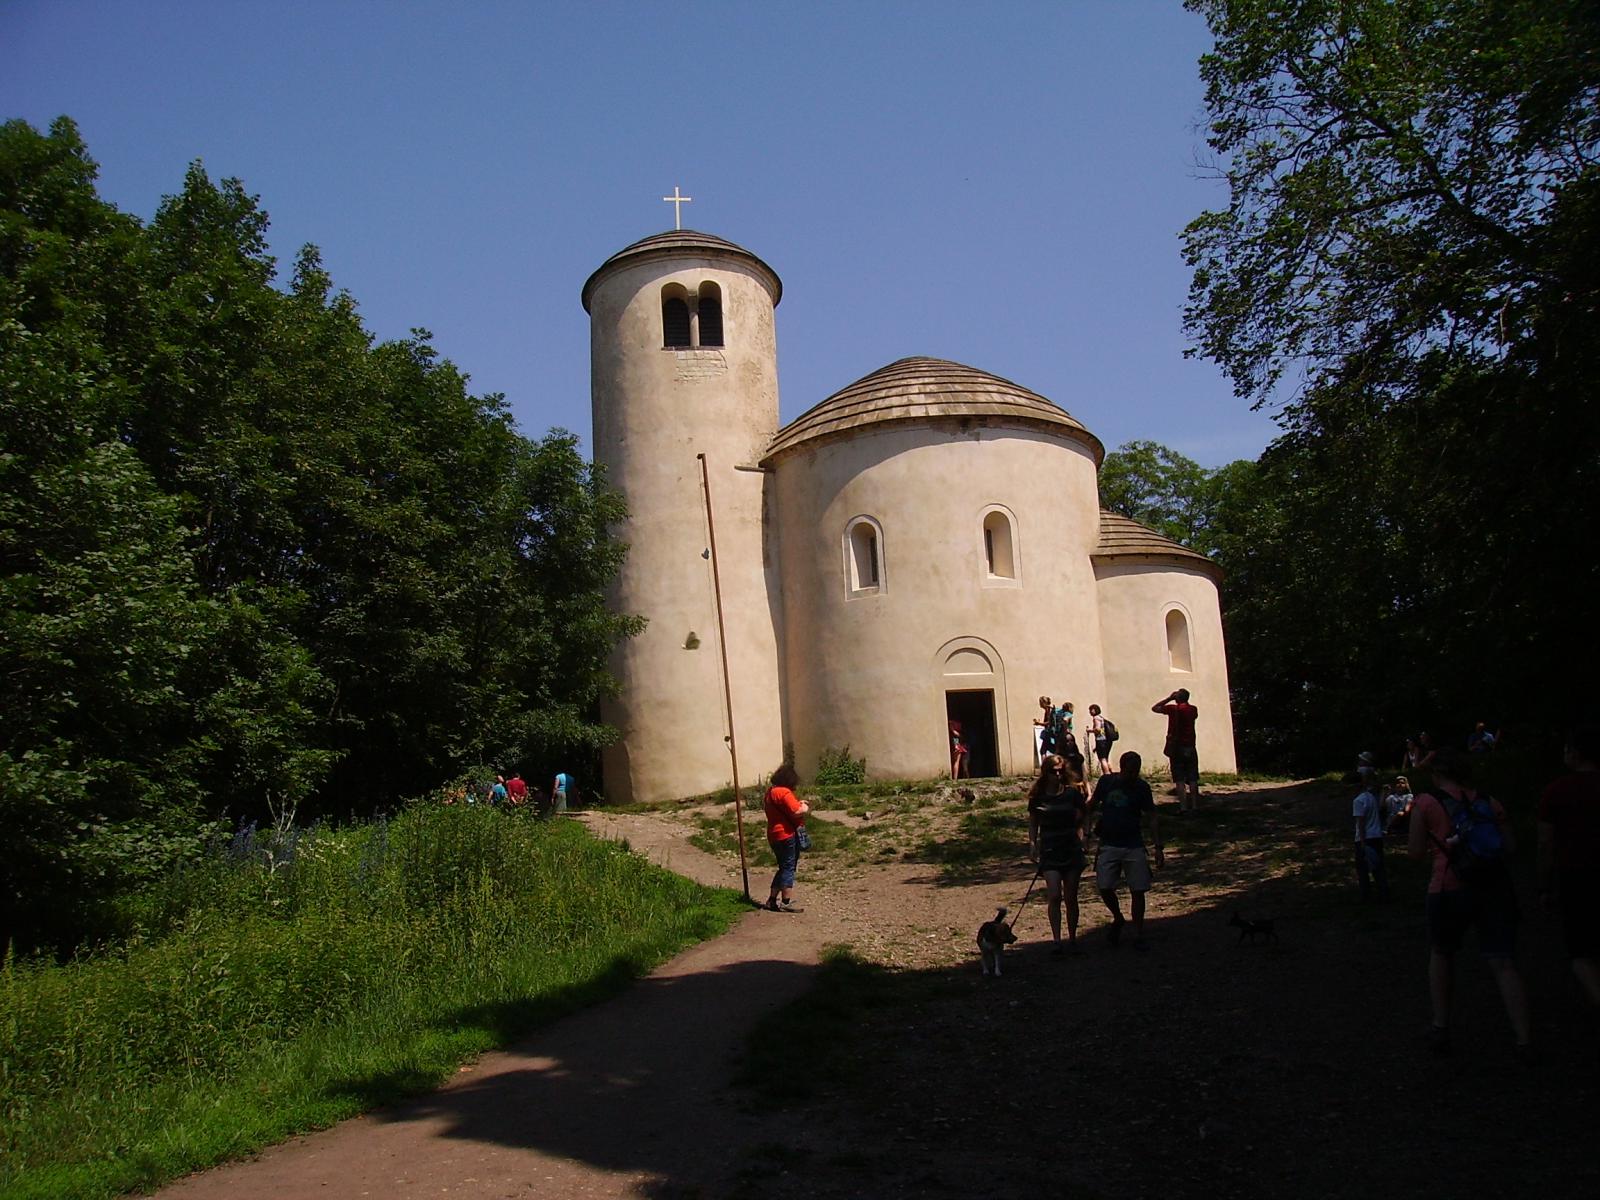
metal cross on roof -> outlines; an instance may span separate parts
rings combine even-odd
[[[681,230],[681,204],[691,202],[693,198],[681,196],[678,185],[674,185],[674,195],[661,198],[665,202],[673,203],[675,207],[675,228]]]

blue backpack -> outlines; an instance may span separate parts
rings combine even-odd
[[[1495,818],[1490,798],[1482,792],[1470,800],[1464,798],[1459,804],[1446,806],[1456,838],[1456,844],[1448,854],[1450,866],[1462,883],[1471,886],[1482,884],[1498,876],[1505,868],[1508,855],[1508,848],[1503,831]]]

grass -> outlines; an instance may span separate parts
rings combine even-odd
[[[963,813],[953,834],[947,837],[929,837],[921,845],[917,856],[938,865],[940,880],[947,883],[967,882],[992,868],[996,863],[1013,861],[1025,848],[1026,823],[1015,808],[1003,808],[996,805],[982,807]]]
[[[568,821],[541,822],[485,808],[415,807],[390,820],[341,831],[296,834],[292,858],[266,853],[246,838],[138,900],[142,931],[124,944],[65,964],[8,961],[0,970],[0,1197],[100,1197],[149,1186],[439,1084],[464,1060],[617,990],[684,946],[723,931],[741,908],[735,892],[702,887],[654,868]]]
[[[838,822],[825,819],[812,814],[806,817],[805,823],[813,844],[808,854],[851,857],[862,848],[862,839],[857,832]],[[735,856],[738,850],[733,809],[714,815],[700,814],[695,817],[696,829],[690,836],[690,843],[709,853],[725,856]],[[747,854],[766,854],[766,820],[758,813],[753,817],[746,809],[744,824],[744,834]]]

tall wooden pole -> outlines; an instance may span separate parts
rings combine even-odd
[[[707,520],[722,673],[725,696],[728,732],[725,737],[730,754],[736,823],[744,896],[748,902],[754,903],[749,886],[749,874],[742,820],[742,803],[737,764],[737,756],[726,638],[720,587],[720,577],[715,537],[714,521],[706,457],[703,452],[696,455],[701,465]]]

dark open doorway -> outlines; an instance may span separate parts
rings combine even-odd
[[[969,752],[969,768],[966,773],[976,777],[996,777],[999,773],[993,689],[946,691],[947,720],[960,728],[962,739]]]

